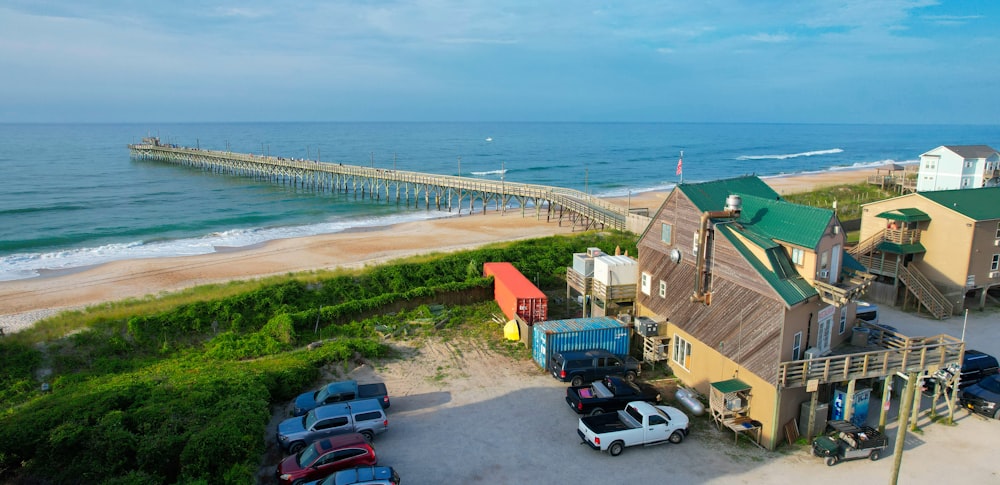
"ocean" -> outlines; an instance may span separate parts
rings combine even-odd
[[[683,181],[695,182],[755,173],[763,177],[877,166],[889,161],[914,163],[922,153],[941,145],[1000,143],[1000,126],[982,126],[672,123],[346,123],[259,123],[65,124],[0,124],[0,168],[5,176],[0,196],[0,281],[23,279],[123,259],[194,255],[281,239],[456,215],[452,213],[400,207],[386,201],[356,200],[351,194],[307,192],[258,180],[214,174],[157,162],[130,160],[126,145],[151,135],[177,145],[405,170],[568,187],[600,196],[620,196],[670,188],[678,182],[677,163],[683,150]]]

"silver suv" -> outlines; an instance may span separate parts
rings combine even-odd
[[[311,410],[303,416],[286,419],[278,425],[277,440],[280,446],[291,453],[296,453],[310,443],[321,438],[348,433],[356,432],[365,436],[369,441],[373,440],[375,435],[385,432],[388,427],[388,420],[379,399],[366,399],[344,403],[337,403],[318,407]]]

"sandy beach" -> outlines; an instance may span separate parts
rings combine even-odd
[[[65,310],[82,308],[105,302],[156,295],[202,284],[248,279],[278,274],[343,267],[359,267],[417,254],[461,250],[495,242],[534,238],[571,233],[574,229],[568,224],[536,220],[532,214],[522,218],[518,211],[510,211],[503,215],[495,212],[407,223],[373,229],[275,241],[247,248],[230,248],[215,253],[197,256],[119,261],[70,272],[55,273],[30,279],[0,282],[0,328],[9,333],[26,328],[38,320]],[[822,186],[862,182],[873,169],[857,169],[763,179],[779,194],[808,191]],[[651,213],[663,202],[669,191],[639,193],[610,201],[632,208],[649,208]]]

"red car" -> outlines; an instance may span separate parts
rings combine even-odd
[[[359,432],[349,434],[339,435],[319,440],[307,446],[297,453],[287,457],[277,466],[277,476],[281,484],[292,485],[321,479],[337,471],[360,466],[377,464],[377,459],[373,445],[369,442]]]

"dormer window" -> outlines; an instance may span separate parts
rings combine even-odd
[[[792,248],[792,252],[791,257],[792,261],[798,266],[804,266],[804,251],[799,248]]]

